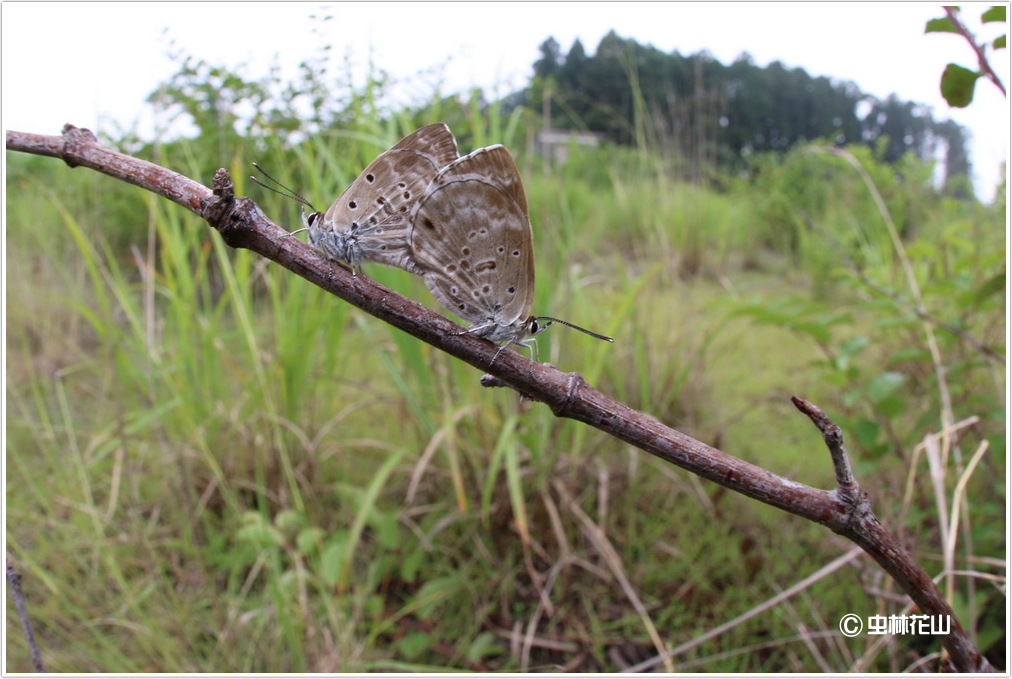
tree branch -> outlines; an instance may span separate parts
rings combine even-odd
[[[1004,96],[1006,96],[1006,88],[991,66],[985,54],[982,46],[977,44],[974,36],[967,27],[963,24],[959,18],[959,9],[949,6],[944,6],[944,10],[956,30],[970,45],[976,55],[981,73],[985,74],[999,89]]]
[[[503,351],[493,363],[498,346],[472,334],[457,334],[461,327],[421,305],[330,260],[266,218],[251,199],[235,197],[230,175],[221,168],[214,177],[213,191],[164,168],[100,147],[90,132],[67,125],[62,138],[6,131],[7,149],[60,157],[72,167],[87,166],[159,194],[203,217],[230,246],[254,251],[370,314],[491,375],[483,383],[508,385],[529,399],[546,403],[556,415],[583,422],[675,465],[746,496],[820,524],[858,544],[895,578],[926,615],[950,616],[952,631],[941,639],[958,671],[980,671],[992,669],[975,648],[930,577],[876,518],[866,495],[860,492],[843,448],[842,431],[817,408],[797,398],[794,403],[818,425],[827,440],[837,477],[837,488],[831,492],[797,483],[696,440],[618,402],[590,386],[578,373],[564,373],[547,364],[534,363],[515,351]]]

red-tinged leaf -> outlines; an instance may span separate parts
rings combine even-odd
[[[979,74],[958,65],[949,63],[942,75],[941,82],[941,93],[950,106],[962,108],[967,106],[972,102],[976,80]]]
[[[926,24],[925,33],[941,33],[945,32],[952,33],[959,33],[952,21],[947,16],[930,20]]]
[[[1006,20],[1006,8],[1003,4],[1002,6],[992,6],[982,14],[981,18],[983,23],[994,22],[999,22],[1004,23]]]

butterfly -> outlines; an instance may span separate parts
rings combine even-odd
[[[610,342],[614,340],[552,317],[531,315],[535,286],[533,236],[523,184],[512,156],[501,144],[479,149],[453,162],[438,172],[412,210],[408,238],[411,259],[421,270],[425,284],[436,299],[456,315],[472,324],[467,331],[503,345],[493,358],[510,345],[526,346],[536,358],[537,345],[534,338],[552,324],[557,322]]]
[[[406,241],[411,210],[427,186],[440,170],[458,158],[456,141],[446,124],[438,123],[419,128],[372,161],[359,176],[325,212],[316,211],[302,216],[310,243],[331,259],[346,262],[354,270],[362,262],[374,262],[404,269],[415,274],[423,273],[412,260]]]

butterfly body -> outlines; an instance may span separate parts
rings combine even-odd
[[[446,125],[439,123],[420,128],[374,160],[325,212],[315,212],[302,216],[311,244],[332,259],[345,262],[354,268],[363,262],[374,262],[400,268],[419,275],[423,273],[413,261],[407,242],[409,220],[412,208],[436,174],[459,157],[456,142]]]

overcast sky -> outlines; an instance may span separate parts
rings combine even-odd
[[[936,119],[951,118],[970,129],[974,137],[970,147],[979,193],[990,200],[1009,146],[1009,104],[991,84],[979,81],[975,101],[967,110],[949,109],[938,93],[938,78],[950,60],[972,68],[976,62],[967,44],[953,34],[923,34],[924,22],[943,13],[940,5],[924,3],[730,3],[539,2],[513,3],[270,3],[2,3],[2,115],[5,129],[57,135],[65,122],[111,132],[139,121],[141,131],[151,130],[152,112],[143,100],[179,66],[168,58],[170,49],[232,69],[246,63],[245,78],[261,77],[275,57],[292,77],[299,62],[317,55],[325,44],[332,44],[337,68],[348,55],[361,85],[367,59],[390,74],[409,98],[421,98],[432,83],[442,81],[444,94],[478,86],[501,95],[526,85],[541,42],[553,35],[566,53],[577,37],[591,54],[608,29],[663,50],[688,55],[706,49],[725,65],[747,51],[761,67],[777,59],[790,67],[801,66],[812,75],[853,81],[864,91],[884,99],[891,93],[933,107]],[[980,31],[979,15],[988,5],[963,4],[963,12],[972,30]],[[1007,86],[1009,69],[1007,49],[994,62]],[[981,35],[991,38],[1007,29],[991,24]],[[326,23],[312,16],[331,15]]]

